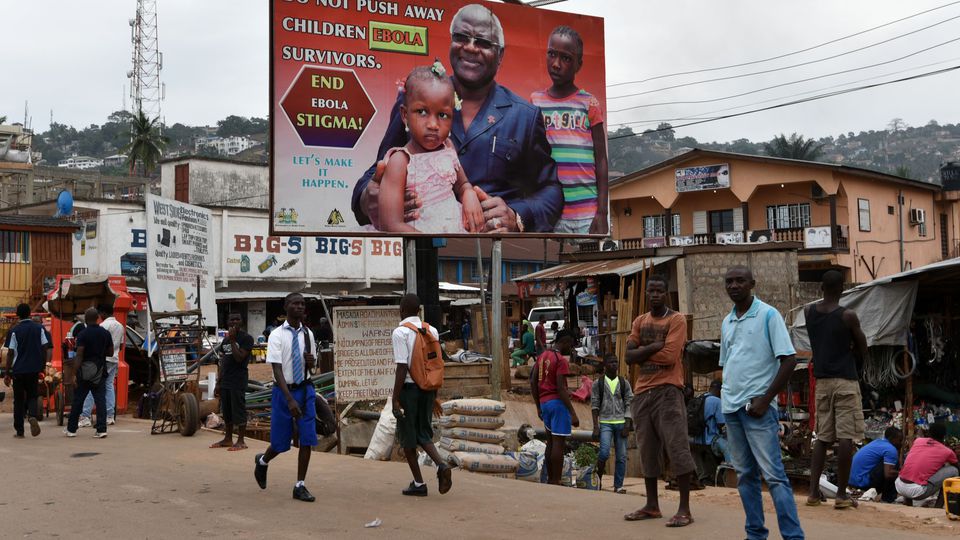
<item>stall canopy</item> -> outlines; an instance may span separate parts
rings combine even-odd
[[[918,292],[921,287],[947,287],[960,281],[960,257],[935,263],[882,278],[858,286],[844,292],[840,304],[854,311],[858,316],[869,346],[882,345],[905,346]],[[794,322],[790,329],[796,349],[810,351],[809,339],[806,331],[804,314],[806,306],[794,309]]]
[[[636,274],[646,268],[659,265],[677,258],[673,256],[661,256],[657,257],[630,259],[618,259],[565,263],[516,278],[512,281],[521,282],[569,281],[579,281],[589,277],[603,275],[616,275],[621,277]]]
[[[118,295],[111,285],[109,276],[88,274],[62,278],[58,288],[48,294],[48,298],[45,307],[48,312],[68,320],[81,315],[88,308],[97,306],[97,304],[105,302],[113,304]]]

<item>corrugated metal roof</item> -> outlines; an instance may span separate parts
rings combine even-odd
[[[645,267],[656,266],[677,258],[674,256],[654,257],[630,259],[618,259],[569,263],[559,265],[514,279],[517,282],[546,281],[558,281],[577,280],[588,277],[602,275],[611,275],[626,276],[640,272]]]
[[[44,227],[67,228],[76,229],[80,227],[75,223],[66,219],[49,216],[1,214],[0,217],[0,226],[7,225],[7,226],[30,227]]]

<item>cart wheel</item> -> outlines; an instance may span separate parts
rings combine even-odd
[[[64,426],[65,408],[64,389],[63,384],[59,385],[55,394],[55,403],[57,422],[58,426]]]
[[[177,413],[181,436],[191,436],[198,430],[199,424],[199,406],[195,395],[186,392],[179,395],[177,401]]]

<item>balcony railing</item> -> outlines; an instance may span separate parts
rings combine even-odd
[[[844,251],[849,249],[849,242],[842,225],[831,231],[831,226],[816,226],[812,227],[768,230],[741,231],[725,233],[714,233],[652,238],[631,238],[618,241],[617,250],[633,250],[653,247],[672,246],[719,245],[734,244],[762,244],[768,242],[798,242],[804,245],[803,250],[839,250]],[[585,242],[578,245],[578,253],[589,253],[603,250],[605,242]]]

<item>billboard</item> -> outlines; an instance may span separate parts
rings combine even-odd
[[[213,224],[211,213],[208,209],[149,194],[146,198],[146,235],[147,247],[146,268],[147,282],[152,310],[159,312],[170,312],[202,309],[204,324],[212,326],[217,324],[217,308],[215,303],[212,248]]]
[[[471,236],[606,236],[609,230],[607,183],[603,19],[502,3],[441,0],[424,3],[359,0],[271,0],[271,115],[270,234],[314,236]]]
[[[730,188],[730,173],[728,164],[713,165],[683,168],[677,168],[675,172],[677,191],[678,193],[726,188]]]

